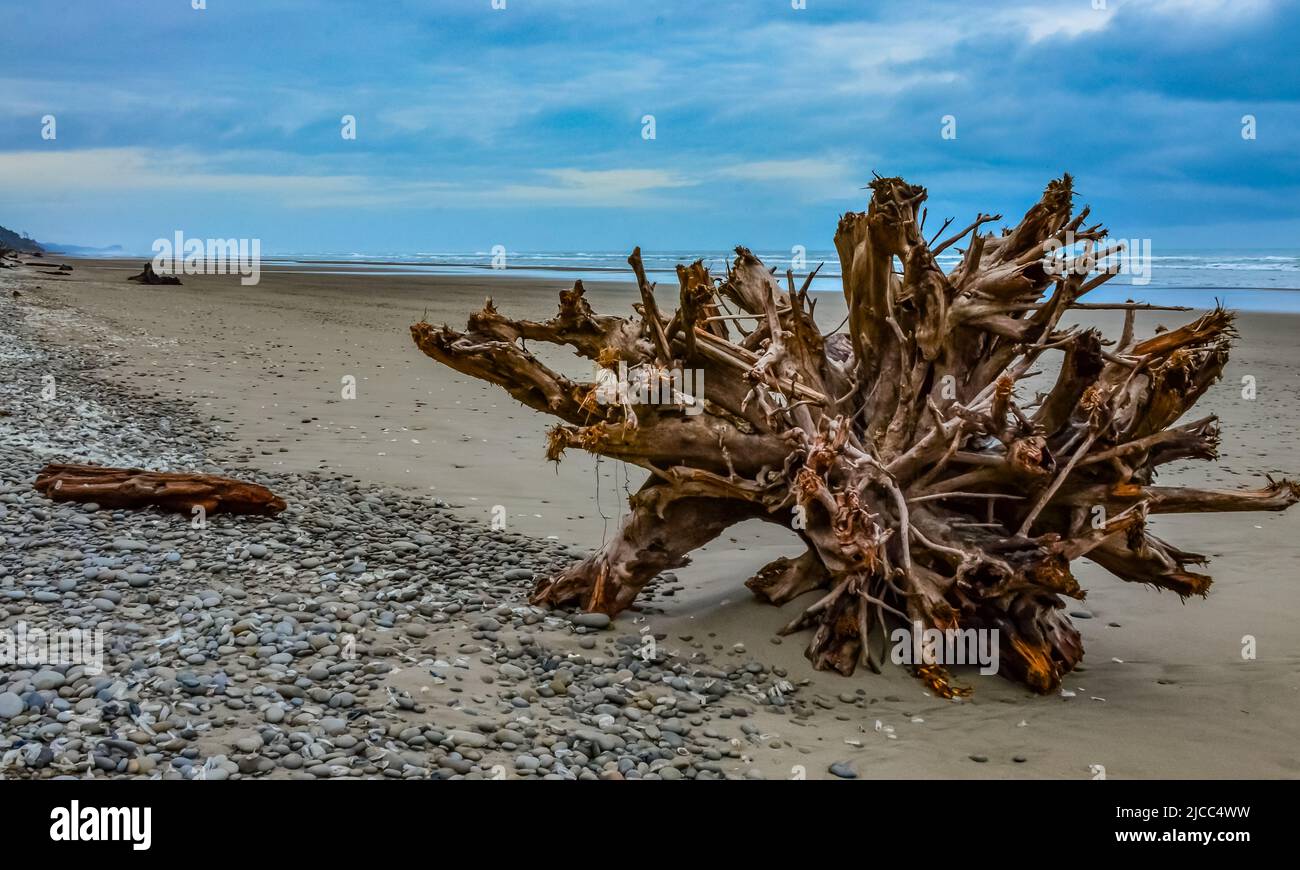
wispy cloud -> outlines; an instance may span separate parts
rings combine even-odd
[[[864,161],[855,166],[852,162],[837,157],[821,156],[780,160],[765,160],[743,163],[720,169],[716,175],[723,179],[733,179],[782,187],[790,199],[804,201],[828,198],[842,198],[852,195],[869,177],[863,167]]]
[[[295,208],[467,207],[553,205],[578,207],[652,205],[656,194],[700,184],[700,180],[670,170],[633,168],[590,170],[570,167],[526,170],[520,181],[486,179],[473,182],[431,179],[416,180],[385,174],[280,174],[247,170],[253,166],[290,163],[292,155],[236,152],[201,155],[186,151],[165,151],[137,148],[85,149],[81,150],[0,152],[0,185],[12,193],[29,196],[164,191],[195,195],[216,193],[255,197]]]
[[[488,189],[479,194],[486,201],[512,201],[587,206],[649,205],[655,202],[655,195],[662,192],[693,186],[699,183],[673,171],[652,169],[625,169],[591,170],[564,168],[541,170],[538,174],[545,179],[545,183],[507,185],[498,189]]]

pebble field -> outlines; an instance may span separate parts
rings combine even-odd
[[[286,499],[289,508],[275,519],[213,515],[199,529],[189,516],[49,501],[31,487],[45,462],[68,461],[235,474],[210,458],[223,433],[182,404],[130,393],[113,384],[110,362],[75,347],[46,347],[31,320],[59,315],[7,297],[0,304],[0,627],[12,641],[20,632],[103,637],[99,660],[75,663],[22,660],[0,666],[0,775],[6,778],[129,777],[172,779],[306,778],[501,779],[763,778],[752,756],[768,737],[749,718],[755,709],[809,718],[815,707],[799,700],[799,681],[733,648],[716,665],[702,648],[675,657],[634,618],[548,612],[526,604],[534,577],[585,554],[560,543],[495,532],[464,522],[441,500],[386,490],[338,475],[259,474],[254,478]],[[834,775],[853,777],[851,765],[840,763]]]

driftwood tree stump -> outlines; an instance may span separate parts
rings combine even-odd
[[[205,514],[228,513],[237,514],[274,515],[284,510],[286,502],[262,485],[214,475],[194,473],[153,472],[137,469],[65,464],[49,464],[38,474],[34,488],[54,501],[94,502],[106,507],[139,508],[152,506],[189,515],[196,506],[202,508]]]
[[[998,630],[1002,673],[1040,692],[1052,692],[1084,653],[1061,597],[1083,599],[1070,562],[1086,557],[1121,578],[1192,596],[1206,594],[1211,578],[1188,569],[1207,560],[1150,534],[1147,515],[1168,512],[1281,510],[1300,500],[1300,487],[1281,479],[1254,491],[1228,492],[1154,485],[1157,468],[1176,459],[1215,459],[1219,431],[1215,417],[1177,423],[1223,371],[1233,333],[1233,315],[1217,309],[1184,326],[1143,339],[1133,333],[1137,304],[1090,306],[1079,300],[1115,273],[1094,268],[1117,249],[1103,246],[1106,230],[1073,213],[1070,176],[1053,181],[1017,226],[997,234],[980,232],[995,216],[982,215],[951,237],[924,239],[926,190],[897,178],[875,178],[869,210],[842,216],[835,237],[849,313],[846,333],[823,335],[813,322],[809,274],[799,287],[790,271],[783,282],[743,247],[723,279],[714,279],[700,262],[678,268],[677,311],[665,317],[642,267],[639,248],[629,258],[642,294],[633,318],[599,315],[587,304],[581,282],[560,294],[559,312],[545,323],[508,319],[488,301],[462,332],[421,322],[410,329],[422,352],[463,373],[498,384],[520,402],[564,421],[549,432],[548,459],[573,446],[638,465],[650,473],[616,536],[598,553],[537,584],[532,601],[614,614],[629,606],[646,583],[736,522],[756,517],[794,529],[807,550],[769,565],[746,583],[757,596],[779,605],[814,589],[824,593],[786,629],[813,628],[807,655],[815,667],[850,674],[860,662],[878,670],[887,625],[899,621],[939,629]],[[654,383],[681,368],[704,370],[702,396],[673,383],[673,405],[597,400],[606,384],[573,381],[542,364],[523,345],[530,340],[566,345],[610,372],[620,366]],[[1065,312],[1081,308],[1125,308],[1124,334],[1108,342],[1094,329],[1057,327]],[[1024,397],[1017,388],[1046,354],[1061,354],[1061,371],[1046,393]],[[1044,256],[1072,237],[1084,248],[1060,269]],[[959,265],[945,274],[935,256],[970,236]],[[941,668],[920,668],[921,676],[942,693],[952,691]]]
[[[173,275],[159,275],[153,268],[152,262],[146,262],[142,271],[135,275],[127,277],[127,280],[148,285],[181,285],[182,283],[179,278]]]

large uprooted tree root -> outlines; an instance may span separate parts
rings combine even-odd
[[[666,317],[642,268],[639,249],[630,256],[643,299],[631,318],[593,312],[580,283],[560,294],[559,312],[545,323],[508,319],[489,301],[462,332],[421,322],[411,328],[422,352],[463,373],[498,384],[524,404],[564,421],[549,433],[548,459],[574,446],[649,470],[618,533],[601,551],[536,585],[533,601],[615,614],[630,605],[643,585],[736,522],[757,517],[795,529],[808,549],[794,559],[780,558],[747,582],[756,595],[779,605],[814,589],[824,593],[786,629],[813,628],[807,655],[815,667],[850,674],[860,662],[878,669],[889,623],[999,631],[1001,672],[1039,692],[1052,692],[1084,653],[1061,597],[1084,598],[1069,563],[1084,556],[1120,577],[1189,595],[1205,595],[1211,578],[1187,568],[1207,561],[1150,534],[1146,520],[1152,513],[1284,509],[1300,499],[1300,487],[1282,479],[1256,491],[1228,492],[1153,485],[1158,466],[1179,459],[1216,457],[1217,419],[1176,423],[1222,373],[1233,332],[1231,314],[1217,309],[1182,327],[1141,340],[1133,332],[1137,305],[1088,305],[1078,300],[1115,274],[1096,267],[1119,248],[1103,246],[1105,230],[1072,213],[1072,181],[1054,180],[1017,226],[995,235],[980,228],[1001,216],[982,216],[949,238],[924,240],[926,190],[897,178],[875,178],[868,211],[843,215],[835,236],[849,313],[846,332],[823,336],[812,318],[811,274],[797,287],[791,271],[783,282],[743,247],[723,279],[713,279],[701,262],[678,267],[678,310]],[[528,340],[567,345],[611,373],[618,365],[655,384],[680,367],[705,371],[703,396],[673,382],[675,405],[596,400],[607,384],[574,381],[543,365],[524,346]],[[1125,308],[1125,327],[1118,341],[1104,341],[1097,330],[1057,327],[1066,311],[1082,308]],[[1023,398],[1016,387],[1046,354],[1061,354],[1061,371],[1047,393]],[[935,256],[969,236],[962,259],[945,274]],[[1056,263],[1044,253],[1073,240],[1076,259]],[[923,667],[920,675],[939,691],[949,691],[942,671]]]

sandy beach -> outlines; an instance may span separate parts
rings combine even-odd
[[[1300,601],[1300,513],[1154,517],[1152,527],[1209,555],[1215,583],[1207,600],[1180,601],[1174,594],[1120,581],[1085,561],[1075,567],[1088,599],[1068,604],[1088,649],[1084,665],[1068,676],[1062,694],[1041,698],[1008,681],[959,668],[956,676],[975,691],[961,702],[936,699],[901,667],[843,677],[813,671],[802,654],[807,635],[776,633],[807,601],[776,608],[754,601],[742,582],[775,556],[799,553],[794,538],[757,522],[735,527],[660,586],[652,601],[619,616],[608,635],[653,632],[673,657],[707,656],[724,669],[757,659],[798,687],[798,716],[753,703],[744,734],[705,713],[700,730],[716,728],[743,751],[723,758],[726,775],[824,778],[829,764],[849,762],[860,778],[923,777],[1088,779],[1104,768],[1106,778],[1300,777],[1294,746],[1300,734],[1300,650],[1292,620]],[[553,313],[564,278],[333,275],[298,266],[264,266],[260,284],[242,287],[237,276],[186,276],[180,288],[128,284],[138,262],[66,259],[75,269],[61,278],[23,269],[0,272],[1,315],[44,348],[73,347],[94,366],[87,374],[149,401],[185,407],[214,431],[207,459],[234,475],[340,475],[408,497],[441,500],[464,527],[489,533],[494,506],[504,506],[508,532],[544,541],[549,558],[597,547],[614,530],[627,493],[641,484],[641,471],[572,451],[557,466],[543,459],[546,420],[499,390],[438,365],[417,351],[407,329],[420,318],[458,326],[490,296],[510,315],[544,320]],[[1264,474],[1300,472],[1300,374],[1293,365],[1300,317],[1251,313],[1239,318],[1240,340],[1223,377],[1196,408],[1222,417],[1221,459],[1215,463],[1174,463],[1160,481],[1236,489],[1259,485]],[[424,722],[459,728],[464,714],[447,714],[443,685],[421,686],[418,667],[388,681],[424,699]],[[597,311],[625,314],[637,294],[629,283],[588,284],[588,296]],[[827,292],[818,298],[817,321],[828,331],[845,317],[843,297]],[[1192,314],[1144,311],[1137,320],[1140,335],[1190,319]],[[568,374],[588,376],[580,361],[547,346],[537,356]],[[453,622],[438,629],[456,642],[467,642],[475,628]],[[492,746],[483,751],[515,776],[514,753]],[[1111,335],[1118,333],[1121,314],[1088,314]],[[1257,641],[1257,658],[1242,659],[1244,637]],[[1242,398],[1244,376],[1255,378],[1257,397]],[[524,606],[528,583],[518,583],[514,606]],[[21,407],[0,424],[24,425]],[[348,378],[355,378],[355,398],[343,397]]]

